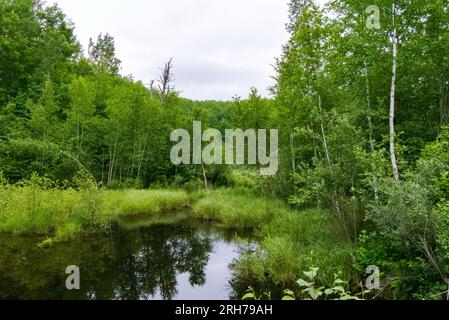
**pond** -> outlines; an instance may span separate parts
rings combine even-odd
[[[113,222],[108,232],[90,233],[74,240],[54,243],[49,248],[39,248],[36,244],[44,239],[34,236],[20,236],[8,234],[0,234],[0,299],[187,299],[191,300],[212,299],[233,299],[241,297],[239,293],[235,293],[230,284],[231,276],[230,263],[239,256],[241,246],[235,240],[235,235],[206,224],[202,224],[190,218],[187,213],[175,213],[164,219],[136,218]],[[65,272],[68,265],[77,265],[80,271],[80,290],[66,290],[65,281],[68,276]]]

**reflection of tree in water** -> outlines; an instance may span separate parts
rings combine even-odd
[[[101,234],[91,235],[85,238],[63,243],[56,243],[48,249],[40,249],[35,245],[39,240],[21,237],[10,237],[0,240],[0,298],[23,299],[148,299],[159,294],[165,299],[172,299],[177,293],[177,275],[188,272],[190,285],[202,285],[206,282],[205,270],[212,248],[213,238],[198,234],[195,229],[187,225],[152,225],[154,226],[127,231],[116,226],[112,227],[110,237]],[[79,265],[81,272],[81,290],[67,291],[64,284],[67,276],[64,272],[67,265]]]
[[[199,236],[191,227],[179,225],[157,225],[150,228],[142,228],[134,232],[128,232],[118,228],[112,228],[112,237],[114,242],[113,249],[115,259],[114,263],[115,269],[113,273],[117,275],[114,280],[114,285],[118,291],[118,298],[125,299],[135,299],[148,298],[155,295],[158,291],[164,299],[171,299],[176,295],[177,275],[181,273],[190,273],[189,280],[191,285],[203,285],[206,280],[204,269],[208,262],[209,255],[212,249],[212,242],[210,238]]]

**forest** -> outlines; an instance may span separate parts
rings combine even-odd
[[[49,293],[41,281],[56,287],[65,274],[55,280],[45,272],[46,280],[32,278],[30,262],[21,262],[21,255],[41,253],[47,271],[78,263],[102,270],[108,258],[124,268],[113,271],[123,299],[140,299],[154,293],[158,280],[162,299],[175,297],[176,274],[190,271],[190,284],[204,285],[204,265],[212,243],[179,229],[164,233],[171,240],[169,248],[134,225],[139,218],[156,230],[179,223],[177,212],[182,211],[196,225],[218,228],[245,246],[229,266],[234,299],[449,299],[449,0],[332,0],[324,7],[311,0],[289,0],[288,41],[282,48],[282,55],[273,60],[275,83],[270,89],[271,97],[263,97],[256,88],[249,88],[247,97],[236,96],[230,101],[196,101],[185,98],[175,87],[176,57],[169,58],[151,84],[120,74],[121,60],[116,56],[114,37],[108,33],[92,37],[85,54],[74,32],[75,25],[56,5],[50,6],[39,0],[0,0],[0,298],[72,298],[60,288]],[[170,134],[180,127],[192,133],[194,121],[201,121],[203,128],[216,128],[224,135],[226,129],[279,129],[279,168],[274,176],[259,175],[260,165],[216,164],[172,164]],[[124,220],[129,228],[137,228],[146,245],[171,270],[155,280],[158,270],[146,270],[147,262],[135,261],[138,271],[129,271],[128,259],[135,259],[136,239],[125,247],[108,247],[107,234],[117,234],[115,220]],[[72,263],[68,257],[69,243],[75,241],[83,249],[94,234],[105,258],[77,255]],[[112,282],[107,289],[93,281],[74,298],[116,298]],[[379,279],[377,286],[366,288],[368,267],[374,266]],[[138,274],[132,281],[120,276],[126,271]],[[55,250],[61,257],[61,262],[44,251]]]

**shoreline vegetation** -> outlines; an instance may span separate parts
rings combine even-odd
[[[256,246],[243,252],[240,259],[233,263],[234,281],[244,286],[253,285],[259,288],[291,285],[312,263],[322,269],[322,281],[332,281],[334,273],[340,271],[343,265],[350,266],[351,248],[347,246],[335,228],[335,223],[324,209],[315,209],[303,211],[294,210],[280,200],[255,195],[253,191],[245,187],[201,189],[189,192],[178,188],[153,189],[141,190],[133,189],[117,190],[99,189],[90,181],[84,183],[82,188],[65,188],[59,187],[49,179],[33,174],[31,178],[12,185],[3,181],[0,185],[0,192],[3,196],[0,201],[0,235],[5,236],[9,233],[23,235],[38,234],[47,238],[36,246],[43,248],[51,246],[54,241],[70,241],[86,232],[107,230],[109,222],[115,219],[128,219],[129,227],[133,227],[133,218],[141,218],[148,219],[148,223],[166,220],[170,223],[170,217],[177,221],[177,213],[188,211],[187,216],[232,231],[250,231],[258,241]]]

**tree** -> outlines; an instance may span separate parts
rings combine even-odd
[[[73,150],[77,156],[78,160],[84,155],[86,136],[89,140],[89,130],[94,118],[95,108],[94,102],[95,96],[95,92],[94,87],[90,80],[83,77],[78,77],[72,81],[69,87],[69,96],[71,101],[70,108],[67,112],[68,120],[67,118],[67,123],[69,135],[69,141],[72,141],[73,145],[72,146]]]
[[[17,105],[17,113],[24,117],[26,112],[25,104],[28,98],[38,100],[42,83],[49,76],[57,89],[65,81],[69,70],[80,51],[80,44],[76,41],[73,31],[73,26],[57,6],[45,7],[41,0],[19,0],[15,1],[0,1],[0,48],[0,100],[0,109],[3,104],[11,99],[16,99]]]
[[[97,36],[97,41],[94,43],[91,37],[89,41],[88,53],[90,58],[93,63],[97,65],[100,69],[104,70],[113,74],[117,74],[120,68],[121,61],[115,56],[115,44],[114,39],[111,35],[107,34],[101,34]]]
[[[44,141],[48,139],[54,138],[54,136],[58,119],[57,114],[59,110],[58,106],[55,100],[55,94],[53,84],[51,80],[47,79],[43,86],[42,95],[38,102],[34,105],[31,101],[29,102],[30,108],[30,118],[28,125],[31,132],[31,136],[36,139]]]
[[[393,2],[392,9],[392,15],[393,19],[392,28],[392,76],[391,80],[390,103],[390,113],[389,117],[390,137],[390,153],[392,168],[393,176],[396,181],[399,180],[399,174],[396,157],[395,146],[395,131],[394,127],[395,107],[396,81],[397,59],[397,51],[398,39],[396,23],[396,8]]]
[[[166,62],[163,69],[161,69],[162,73],[159,79],[158,80],[158,93],[161,101],[161,105],[165,103],[167,98],[174,89],[174,88],[175,87],[170,84],[174,81],[173,74],[173,67],[172,58],[170,58],[168,62]]]

